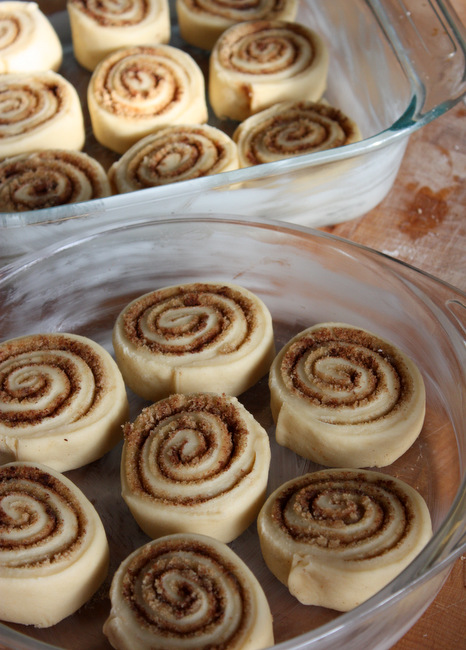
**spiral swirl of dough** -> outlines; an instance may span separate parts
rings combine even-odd
[[[277,21],[250,21],[232,26],[218,39],[210,57],[209,80],[209,97],[216,116],[226,116],[240,121],[280,101],[307,100],[316,101],[321,98],[327,84],[328,50],[320,36],[305,26],[293,22]]]
[[[265,559],[274,574],[305,604],[318,604],[344,610],[352,608],[377,591],[402,570],[420,551],[431,537],[432,531],[429,512],[423,499],[413,488],[398,479],[373,471],[344,469],[338,470],[321,470],[290,481],[279,488],[269,497],[258,518],[258,530]]]
[[[133,552],[120,566],[113,579],[110,593],[112,604],[111,613],[103,629],[114,647],[133,647],[172,650],[206,650],[210,648],[247,649],[251,650],[273,645],[272,621],[268,604],[259,583],[239,557],[225,545],[202,535],[172,535],[147,544]]]
[[[275,79],[288,78],[300,74],[312,64],[315,55],[313,43],[307,31],[296,23],[284,22],[261,22],[257,21],[245,25],[241,24],[232,29],[222,41],[222,47],[219,47],[219,60],[224,67],[243,74],[251,74],[257,76],[273,75]]]
[[[99,23],[105,26],[111,26],[126,27],[139,24],[146,19],[149,14],[150,8],[150,3],[146,0],[116,0],[71,0],[71,3],[75,5],[94,20]]]
[[[245,167],[279,160],[293,156],[311,153],[351,144],[361,139],[361,134],[357,125],[339,110],[323,103],[307,102],[282,102],[260,112],[244,121],[236,130],[233,137],[238,146],[241,167]]]
[[[425,413],[425,390],[422,377],[415,363],[397,347],[372,333],[349,325],[334,323],[324,323],[304,330],[286,344],[274,360],[269,377],[272,409],[277,425],[277,441],[304,456],[324,465],[346,467],[383,466],[391,463],[409,448],[421,431]]]
[[[91,119],[95,136],[101,143],[118,152],[123,153],[139,139],[151,133],[157,126],[170,124],[189,123],[203,123],[207,121],[207,110],[204,94],[204,79],[200,69],[192,57],[183,51],[168,45],[159,45],[154,47],[144,46],[124,48],[108,56],[98,65],[93,74],[88,89],[88,100]]]
[[[255,20],[284,20],[293,21],[296,16],[298,4],[296,0],[254,0],[246,2],[242,0],[176,0],[176,7],[181,36],[189,43],[204,49],[211,50],[216,41],[225,30],[236,23]]]
[[[80,102],[76,91],[70,83],[60,75],[51,71],[27,74],[5,74],[0,76],[0,158],[56,147],[81,150],[85,138],[83,117]]]
[[[108,563],[108,547],[104,529],[94,508],[81,492],[67,479],[44,465],[15,462],[0,467],[0,584],[3,593],[8,593],[8,599],[3,599],[0,608],[1,619],[47,627],[74,611],[89,598],[105,577]]]
[[[239,168],[236,144],[223,132],[209,125],[182,125],[158,128],[150,135],[133,145],[109,170],[109,177],[115,193],[123,193],[214,174]]]
[[[0,458],[42,462],[62,472],[83,465],[103,455],[121,438],[120,427],[127,415],[128,406],[124,384],[115,362],[105,350],[85,337],[68,334],[39,334],[6,341],[0,345]]]
[[[67,555],[79,552],[87,526],[87,517],[75,495],[62,482],[35,466],[19,466],[12,464],[0,469],[0,508],[2,524],[1,529],[2,543],[0,547],[0,566],[12,568],[26,572],[33,572],[39,569],[48,572],[55,571],[55,564],[68,562]]]
[[[190,395],[173,395],[145,409],[133,424],[125,426],[125,443],[122,458],[122,493],[136,519],[145,532],[153,537],[176,532],[203,532],[224,541],[230,541],[239,535],[254,519],[264,499],[270,461],[270,451],[267,433],[236,398],[211,394],[198,393]]]
[[[106,172],[100,163],[83,152],[67,150],[44,150],[44,151],[12,157],[0,162],[0,211],[6,212],[35,210],[90,200],[107,196],[111,193],[109,181]]]
[[[210,283],[195,283],[164,288],[137,298],[122,311],[115,324],[113,340],[117,362],[128,385],[138,394],[153,401],[174,392],[221,391],[231,395],[238,395],[266,373],[274,355],[274,347],[271,315],[263,302],[251,292],[237,285]]]
[[[4,1],[0,4],[0,73],[30,72],[40,70],[58,70],[62,61],[62,47],[58,37],[53,27],[36,2]]]

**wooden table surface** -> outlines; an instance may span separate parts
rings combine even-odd
[[[383,202],[369,213],[358,219],[321,229],[371,247],[432,274],[466,292],[466,103],[462,102],[444,115],[412,135],[395,184]],[[394,646],[394,650],[466,650],[466,554],[458,559],[437,598],[410,631]],[[466,26],[466,0],[454,0],[452,4]]]

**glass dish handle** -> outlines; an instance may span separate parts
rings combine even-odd
[[[448,0],[430,0],[423,2],[416,0],[369,0],[372,10],[377,17],[410,81],[413,92],[413,98],[410,108],[392,128],[405,128],[415,123],[421,125],[448,110],[466,93],[465,71],[466,67],[466,31],[455,11]]]

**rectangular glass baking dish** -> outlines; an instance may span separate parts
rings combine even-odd
[[[130,218],[134,215],[166,215],[171,213],[220,212],[228,205],[234,212],[252,217],[262,215],[314,227],[336,223],[360,216],[378,204],[390,190],[400,165],[410,134],[415,130],[445,112],[463,97],[466,90],[466,44],[465,31],[449,0],[325,0],[301,0],[297,20],[312,27],[323,36],[330,50],[330,67],[326,98],[357,121],[363,131],[363,140],[345,147],[155,188],[83,203],[24,213],[0,214],[3,243],[27,247],[26,238],[35,236],[25,233],[22,227],[42,223],[59,223],[74,217],[94,217],[111,221]],[[107,169],[117,156],[97,143],[92,133],[85,97],[90,74],[76,63],[73,54],[66,2],[39,3],[54,10],[49,16],[63,43],[64,59],[60,72],[74,84],[82,100],[87,130],[85,151],[99,160]],[[170,43],[189,52],[206,73],[209,53],[186,45],[179,36],[175,12],[172,5],[172,37]],[[210,110],[209,122],[231,134],[237,123],[218,121]]]

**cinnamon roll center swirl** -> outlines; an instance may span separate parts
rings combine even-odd
[[[234,643],[235,639],[243,634],[248,620],[249,600],[248,593],[237,576],[233,567],[211,548],[196,540],[168,539],[157,544],[148,545],[130,561],[126,569],[122,585],[122,592],[125,604],[133,613],[142,626],[167,639],[179,638],[190,647],[189,642],[197,638],[204,648],[210,637],[215,648]]]
[[[70,0],[75,6],[103,27],[126,27],[140,24],[149,15],[149,3],[145,0]]]
[[[63,96],[58,84],[48,83],[45,79],[42,83],[40,79],[35,80],[28,76],[23,83],[2,83],[0,78],[0,139],[23,135],[25,133],[42,125],[55,118],[55,116],[63,110]]]
[[[0,5],[0,56],[5,49],[6,50],[18,41],[23,29],[25,29],[24,20],[23,16],[19,17],[8,13],[3,13]],[[26,31],[30,31],[30,28]]]
[[[23,570],[30,570],[42,566],[47,567],[67,560],[70,553],[75,553],[82,541],[87,524],[85,513],[70,490],[53,476],[34,466],[6,466],[0,470],[0,566]]]
[[[14,429],[16,433],[21,433],[20,427],[27,429],[32,426],[38,428],[57,427],[81,419],[94,408],[101,400],[104,388],[104,381],[98,358],[88,346],[75,340],[68,340],[64,337],[56,336],[39,335],[26,340],[13,340],[0,347],[0,430]]]
[[[341,328],[332,332],[326,329],[316,331],[296,341],[284,354],[281,365],[281,372],[284,383],[290,392],[305,399],[315,407],[323,406],[330,410],[346,412],[359,410],[362,422],[367,416],[371,419],[378,419],[391,412],[409,399],[413,389],[412,379],[403,361],[378,339],[359,331]]]
[[[226,18],[232,22],[239,22],[254,19],[269,18],[273,15],[279,15],[283,13],[288,3],[284,0],[185,0],[185,4],[189,7],[191,11]]]
[[[218,50],[219,62],[225,68],[241,74],[262,75],[273,75],[277,79],[296,75],[307,69],[313,62],[315,55],[314,49],[308,34],[297,24],[288,23],[284,22],[281,27],[271,22],[256,21],[250,24],[237,25],[235,29],[227,31],[222,37],[222,46]]]
[[[321,549],[338,554],[345,560],[366,560],[380,556],[400,546],[411,533],[413,518],[412,508],[405,494],[389,479],[379,479],[369,482],[357,474],[345,477],[343,472],[314,480],[305,478],[280,494],[273,506],[272,517],[287,535],[297,542],[313,545]]]
[[[248,454],[248,430],[233,403],[216,396],[202,395],[185,397],[175,395],[145,411],[132,426],[125,427],[125,438],[127,449],[127,461],[126,474],[133,490],[168,503],[187,505],[206,501],[230,490],[252,470],[254,463],[254,454]],[[195,496],[191,495],[195,487]]]
[[[189,72],[183,68],[181,63],[160,48],[141,47],[131,50],[125,50],[120,54],[114,55],[102,63],[101,71],[97,74],[94,86],[96,99],[101,107],[111,112],[134,119],[141,119],[164,113],[171,110],[172,106],[183,101],[190,85]]]
[[[253,306],[246,297],[227,287],[213,288],[195,284],[188,289],[161,290],[145,296],[130,307],[124,315],[124,327],[126,336],[133,342],[146,347],[155,352],[173,355],[201,352],[211,348],[222,354],[228,354],[240,348],[250,337],[255,325],[255,319]]]

